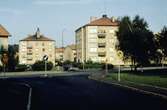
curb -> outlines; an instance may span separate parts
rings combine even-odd
[[[163,90],[167,91],[167,88],[156,86],[151,85],[147,84],[139,83],[141,84],[130,81],[124,81],[126,82],[134,84],[141,86],[150,87]]]

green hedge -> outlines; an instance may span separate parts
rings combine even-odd
[[[0,64],[0,72],[4,71],[3,70],[3,68]]]
[[[27,67],[27,66],[23,64],[18,64],[20,65],[16,65],[15,70],[15,71],[19,72],[24,71],[26,71]]]
[[[43,61],[39,61],[35,62],[32,66],[32,70],[37,71],[44,71],[45,69],[45,62]],[[51,62],[47,62],[47,70],[51,70],[53,67],[53,63]]]

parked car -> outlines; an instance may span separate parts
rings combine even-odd
[[[75,67],[71,67],[70,66],[69,71],[79,71],[79,68]]]

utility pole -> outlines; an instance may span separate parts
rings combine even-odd
[[[108,73],[108,64],[107,59],[106,57],[105,69],[105,75],[109,74]]]
[[[64,33],[65,29],[63,29],[62,32],[62,63],[64,59],[63,56],[64,58],[63,54],[64,44]]]

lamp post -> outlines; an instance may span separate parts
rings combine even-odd
[[[105,68],[105,75],[109,74],[108,73],[108,62],[106,57]]]
[[[118,80],[120,83],[121,79],[121,61],[119,61],[118,74]],[[118,55],[121,59],[123,56],[123,52],[122,51],[118,51]]]
[[[63,53],[64,45],[64,35],[65,29],[63,29],[62,32],[62,63],[64,59],[63,57]]]

